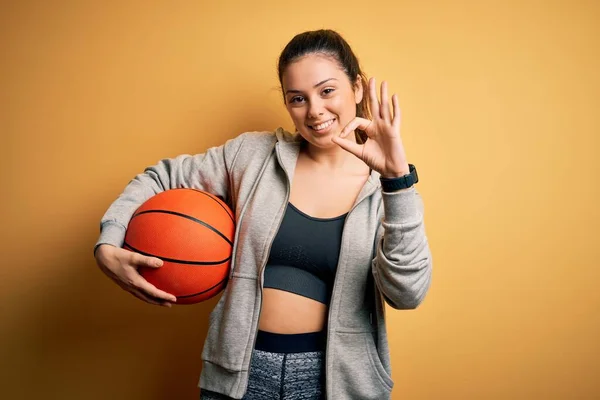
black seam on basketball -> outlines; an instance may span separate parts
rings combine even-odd
[[[223,206],[223,204],[218,201],[214,196],[206,192],[198,190],[195,190],[199,193],[203,195],[207,196],[217,203],[217,204],[225,210],[227,214],[234,223],[235,223],[235,221],[229,210]]]
[[[124,242],[123,247],[148,257],[155,257],[159,258],[164,261],[180,264],[193,265],[201,265],[206,266],[219,265],[224,263],[230,260],[231,256],[223,260],[217,261],[195,261],[181,260],[169,258],[141,251],[141,250],[137,249],[130,245],[126,242]]]
[[[220,236],[232,246],[234,245],[228,238],[215,228],[207,223],[196,218],[185,214],[173,211],[163,210],[148,210],[137,213],[132,219],[139,216],[144,214],[155,213],[161,213],[174,215],[182,217],[198,223],[206,227],[214,232]]]
[[[192,294],[176,296],[178,298],[187,298],[192,297],[203,294],[212,290],[216,288],[220,285],[227,280],[227,277],[225,278],[210,288],[205,290],[204,291]]]

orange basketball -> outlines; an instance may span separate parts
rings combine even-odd
[[[150,198],[137,209],[129,223],[123,248],[148,256],[158,257],[164,262],[161,268],[142,268],[139,273],[148,281],[158,288],[176,296],[178,304],[193,304],[209,299],[223,290],[227,282],[230,266],[235,228],[234,216],[229,207],[216,196],[200,190],[183,188],[164,191]]]

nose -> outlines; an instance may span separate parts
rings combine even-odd
[[[307,118],[310,119],[316,119],[320,116],[324,114],[323,110],[324,108],[324,103],[322,98],[316,97],[318,98],[310,99],[309,104],[307,111]]]

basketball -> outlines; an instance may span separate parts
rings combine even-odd
[[[192,304],[204,301],[213,297],[222,291],[226,285],[230,268],[235,228],[234,215],[230,208],[219,198],[209,193],[194,189],[183,188],[168,190],[155,195],[142,204],[134,213],[128,225],[123,248],[147,256],[158,257],[164,262],[161,268],[141,268],[139,272],[149,282],[158,288],[172,294],[178,298],[176,304]]]

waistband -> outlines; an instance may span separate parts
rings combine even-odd
[[[275,353],[297,353],[323,351],[326,349],[327,337],[327,331],[296,334],[282,334],[263,331],[259,330],[257,336],[255,345],[255,349]]]

